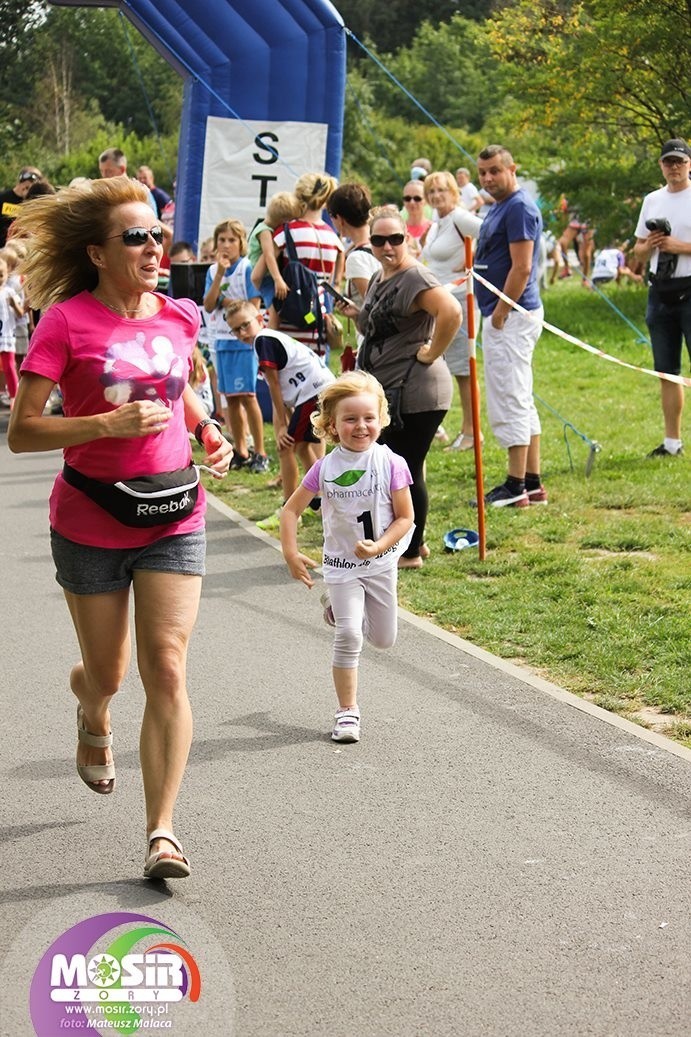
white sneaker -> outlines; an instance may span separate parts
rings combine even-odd
[[[359,741],[360,737],[360,714],[358,706],[336,710],[334,726],[331,736],[333,741],[341,743],[355,743]]]

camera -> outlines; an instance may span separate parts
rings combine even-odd
[[[665,235],[671,235],[671,226],[669,220],[666,218],[654,218],[646,220],[645,225],[648,230],[652,232],[659,232]]]

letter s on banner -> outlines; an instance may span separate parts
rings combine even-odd
[[[269,131],[265,131],[256,136],[255,142],[258,147],[265,150],[267,154],[263,155],[258,152],[254,152],[252,156],[256,162],[263,164],[272,164],[278,161],[279,156],[278,151],[279,138],[276,134]],[[268,146],[263,139],[267,138],[272,142]]]

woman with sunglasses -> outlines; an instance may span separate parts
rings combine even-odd
[[[445,286],[461,278],[465,263],[465,237],[477,239],[483,221],[460,205],[460,194],[455,177],[448,171],[436,171],[429,174],[424,181],[424,196],[436,211],[438,219],[432,225],[427,233],[421,256],[422,260]],[[466,327],[467,321],[467,286],[464,282],[454,287],[453,294],[462,307],[463,321],[445,355],[445,360],[458,385],[462,416],[461,430],[446,450],[453,451],[470,451],[474,447],[468,338]],[[476,310],[475,326],[479,327],[479,310]]]
[[[370,223],[370,241],[373,253],[383,269],[372,278],[357,322],[364,340],[358,352],[358,367],[373,374],[387,391],[402,386],[401,429],[386,427],[380,439],[407,461],[413,480],[411,491],[415,515],[415,527],[409,547],[399,559],[399,568],[420,568],[429,552],[424,542],[428,502],[424,468],[426,455],[452,400],[452,380],[442,356],[457,332],[461,319],[461,306],[429,271],[410,255],[406,242],[405,225],[400,215],[389,208],[375,210]],[[341,310],[352,317],[357,314],[355,308],[341,306]]]
[[[70,687],[77,700],[77,772],[89,789],[104,796],[115,788],[110,705],[125,676],[131,656],[129,600],[133,589],[137,659],[146,699],[140,739],[140,754],[147,819],[146,875],[151,878],[185,878],[191,871],[173,830],[173,812],[191,744],[192,722],[186,687],[186,655],[199,604],[205,549],[203,489],[185,491],[181,503],[146,505],[155,523],[144,527],[126,524],[89,495],[92,491],[117,493],[116,482],[146,476],[167,482],[190,464],[189,432],[194,433],[207,454],[204,462],[220,476],[227,471],[232,450],[187,383],[199,325],[198,307],[190,300],[177,300],[155,293],[164,234],[147,202],[144,186],[123,176],[64,190],[23,205],[16,228],[29,247],[23,270],[31,301],[45,311],[31,341],[8,434],[8,444],[14,453],[63,449],[66,465],[54,484],[50,502],[51,543],[58,584],[62,586],[82,654],[70,673]],[[43,416],[45,403],[57,382],[62,390],[64,419]]]
[[[409,246],[413,255],[418,256],[423,239],[432,222],[430,215],[426,210],[423,182],[419,180],[412,180],[405,187],[403,193],[403,209],[401,214],[406,224],[406,229],[409,236]]]

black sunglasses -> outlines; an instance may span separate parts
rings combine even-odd
[[[423,196],[419,196],[403,195],[403,202],[419,202],[423,201]]]
[[[162,245],[163,241],[163,227],[154,225],[152,228],[138,227],[129,228],[119,234],[109,236],[104,240],[109,240],[117,238],[121,238],[124,244],[129,247],[138,247],[146,245],[150,235],[156,245]]]
[[[395,247],[403,244],[405,240],[405,233],[396,233],[387,235],[375,234],[371,235],[370,240],[372,245],[376,247],[381,247],[388,243]]]

